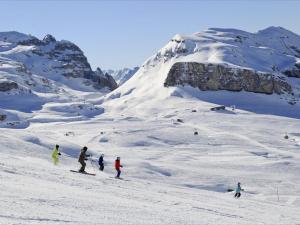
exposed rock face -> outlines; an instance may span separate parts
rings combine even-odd
[[[96,82],[96,86],[98,86],[98,88],[108,87],[111,90],[113,90],[117,88],[118,86],[116,82],[112,76],[107,73],[104,74],[100,68],[97,68],[96,72],[95,70],[95,75],[91,78]]]
[[[47,53],[48,56],[53,59],[57,59],[62,63],[54,68],[58,69],[62,69],[63,71],[62,75],[63,75],[67,77],[80,78],[85,78],[90,79],[90,77],[93,72],[86,58],[80,48],[74,44],[70,42],[60,42],[55,45],[55,46],[53,50]],[[67,55],[66,52],[70,52]]]
[[[1,81],[0,79],[0,92],[4,92],[9,91],[13,89],[17,89],[18,88],[18,84],[14,82],[10,81]]]
[[[47,45],[48,44],[52,42],[56,42],[56,40],[52,35],[48,34],[43,38],[43,43],[44,41]]]
[[[6,115],[2,114],[0,114],[0,121],[4,121],[7,117]]]
[[[28,46],[33,45],[40,46],[45,44],[42,42],[42,41],[35,37],[30,37],[29,39],[21,41],[18,42],[18,45],[23,45]]]
[[[208,64],[192,62],[177,62],[171,68],[165,82],[165,86],[183,85],[187,84],[193,87],[197,87],[201,90],[216,90],[243,91],[270,94],[275,93],[280,94],[287,93],[292,94],[292,87],[282,78],[276,77],[269,73],[259,73],[252,70],[232,68],[226,65],[216,64]]]
[[[50,49],[44,50],[46,49],[42,47],[38,48],[35,48],[32,52],[36,55],[43,57],[46,57],[51,60],[58,62],[57,65],[51,68],[61,70],[61,75],[70,78],[70,77],[75,78],[83,78],[90,79],[91,75],[93,72],[87,59],[84,54],[79,47],[72,43],[67,41],[63,41],[57,42],[54,37],[50,35],[46,35],[43,41],[43,45],[48,45],[52,43],[54,44]]]
[[[300,63],[296,63],[294,67],[290,70],[288,70],[284,71],[284,74],[290,77],[293,77],[300,78]]]
[[[39,40],[39,39],[33,36],[29,36],[29,38],[25,40],[19,41],[18,44],[21,45],[27,45],[25,46],[33,45],[40,46],[47,45],[52,42],[56,42],[56,40],[52,35],[48,34],[42,39],[44,40]]]

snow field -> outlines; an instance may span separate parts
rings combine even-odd
[[[299,136],[299,120],[291,118],[256,114],[237,109],[234,113],[210,112],[207,108],[207,104],[197,100],[179,101],[172,106],[168,104],[168,110],[157,112],[155,108],[146,110],[155,114],[146,114],[145,110],[135,110],[133,115],[104,113],[88,121],[49,123],[45,124],[35,123],[23,130],[4,129],[0,136],[1,146],[1,199],[0,224],[187,224],[299,224],[300,218],[297,213],[300,205],[299,164],[299,144],[292,138],[285,140],[283,130],[288,130],[295,139]],[[69,169],[78,169],[77,157],[80,147],[87,145],[93,156],[94,163],[87,162],[87,171],[97,173],[96,177],[70,173]],[[125,180],[114,180],[113,160],[119,155],[124,166],[122,176]],[[63,154],[59,166],[55,167],[51,161],[51,150],[56,143],[60,144]],[[239,180],[245,190],[240,199],[233,199],[233,192],[227,192],[227,188],[234,188]],[[97,171],[96,164],[97,158],[101,153],[105,154],[106,167],[104,173]],[[194,135],[194,130],[198,130],[198,135]],[[176,120],[181,119],[183,124]]]

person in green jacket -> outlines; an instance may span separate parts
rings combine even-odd
[[[52,153],[52,157],[54,165],[57,165],[59,161],[59,160],[58,156],[62,154],[59,152],[59,145],[56,145]]]

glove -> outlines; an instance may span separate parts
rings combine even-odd
[[[59,151],[58,155],[62,155],[61,154]]]

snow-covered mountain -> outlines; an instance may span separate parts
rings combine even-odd
[[[98,112],[94,106],[88,105],[83,106],[80,102],[84,102],[84,96],[89,94],[94,93],[100,96],[116,88],[117,84],[110,75],[101,73],[101,69],[93,72],[84,54],[78,46],[68,41],[56,41],[52,35],[46,35],[42,41],[33,36],[15,32],[0,32],[0,39],[0,115],[5,115],[6,121],[19,121],[20,112],[32,114],[33,111],[39,111],[46,107],[47,102],[54,104],[60,103],[69,104],[69,106],[64,105],[63,108],[69,107],[74,113],[68,116],[72,116],[83,113],[84,109],[92,109],[93,113]],[[59,107],[54,107],[50,106],[51,110],[66,111],[62,109],[58,110]],[[5,110],[15,110],[14,112]]]
[[[214,28],[190,35],[176,35],[156,54],[147,60],[130,80],[109,95],[109,99],[115,99],[112,104],[116,104],[120,98],[120,103],[126,101],[128,108],[138,105],[145,107],[149,106],[149,101],[168,99],[172,96],[193,96],[213,103],[231,105],[237,105],[245,109],[268,113],[272,112],[282,114],[274,108],[284,107],[288,113],[297,114],[295,108],[299,107],[300,89],[300,65],[300,36],[281,27],[270,27],[255,33],[251,33],[239,30]],[[239,98],[243,95],[248,97]],[[291,108],[292,104],[297,106]],[[134,105],[129,106],[130,102]]]
[[[123,84],[128,80],[138,71],[139,67],[136,67],[132,68],[125,68],[117,70],[105,70],[104,72],[109,74],[115,79],[119,86]]]
[[[253,34],[237,30],[223,29],[211,29],[205,32],[195,34],[191,36],[184,36],[176,35],[156,56],[156,60],[161,60],[168,61],[171,57],[182,58],[177,63],[173,65],[168,74],[165,85],[170,86],[178,84],[189,84],[202,90],[217,90],[244,91],[269,94],[275,93],[282,94],[286,93],[299,97],[299,89],[298,82],[288,77],[300,78],[300,36],[293,33],[280,27],[270,27],[266,29]]]
[[[73,89],[101,89],[106,87],[112,90],[116,88],[116,86],[110,82],[103,84],[100,79],[107,79],[104,74],[96,73],[92,70],[86,58],[80,48],[71,42],[67,41],[56,41],[54,37],[50,35],[46,35],[43,40],[40,40],[35,37],[16,32],[0,32],[0,46],[1,80],[5,79],[9,80],[17,85],[19,90],[41,90],[41,86],[42,86],[49,91],[51,88],[50,82],[57,82],[56,86],[65,85]],[[7,86],[8,89],[14,86]],[[76,78],[80,78],[82,80],[76,80]]]

